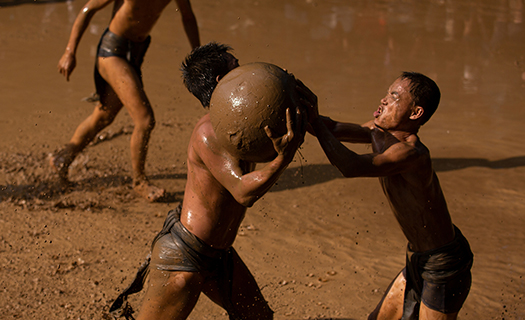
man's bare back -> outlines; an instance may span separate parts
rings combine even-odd
[[[205,115],[196,125],[190,140],[191,142],[188,148],[188,177],[185,192],[185,198],[182,209],[181,222],[194,234],[208,244],[216,248],[226,248],[231,246],[248,207],[258,198],[256,197],[242,199],[243,195],[241,190],[230,192],[223,182],[231,179],[230,185],[239,182],[242,176],[253,171],[255,167],[255,163],[247,163],[227,155],[217,142],[217,138],[211,124],[209,115]],[[219,181],[216,177],[224,177],[224,181]]]

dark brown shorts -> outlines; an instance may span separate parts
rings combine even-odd
[[[149,35],[144,42],[134,42],[132,41],[117,35],[106,29],[102,35],[97,48],[97,57],[119,57],[127,60],[139,77],[142,85],[142,79],[141,66],[144,60],[144,58],[152,38]],[[97,62],[95,63],[94,75],[96,90],[100,98],[100,102],[104,105],[107,97],[109,84],[103,78],[98,71]]]
[[[471,269],[473,262],[473,255],[467,240],[458,228],[454,226],[456,236],[452,242],[440,248],[424,252],[412,252],[407,245],[407,267],[403,270],[406,280],[404,315],[402,319],[417,319],[410,316],[418,314],[419,303],[422,302],[431,309],[443,313],[455,313],[459,311],[467,297],[471,286]]]

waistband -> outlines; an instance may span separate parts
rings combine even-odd
[[[219,258],[224,255],[227,249],[219,249],[211,247],[188,230],[179,220],[171,227],[170,231],[173,236],[177,237],[188,247],[199,254],[203,255],[207,257],[215,259]]]

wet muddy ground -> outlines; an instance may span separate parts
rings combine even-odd
[[[469,240],[475,256],[472,290],[458,319],[525,319],[525,154],[524,149],[525,53],[524,4],[522,0],[482,1],[425,0],[235,1],[193,0],[192,5],[197,16],[202,42],[217,41],[231,45],[240,63],[264,61],[286,68],[318,94],[321,113],[339,120],[360,123],[370,120],[387,88],[401,71],[419,71],[432,77],[442,89],[442,102],[432,120],[421,129],[420,138],[429,148],[454,221]],[[47,165],[47,155],[68,141],[76,127],[95,107],[85,99],[95,91],[92,76],[96,44],[110,17],[110,8],[96,15],[83,38],[77,54],[78,66],[68,83],[55,69],[66,44],[71,25],[83,2],[0,0],[0,307],[5,319],[100,319],[108,306],[129,280],[146,255],[153,236],[160,229],[166,213],[182,200],[186,174],[186,145],[195,122],[206,113],[197,100],[184,89],[178,68],[189,49],[175,4],[170,4],[152,33],[153,40],[143,68],[145,88],[154,107],[157,124],[151,140],[147,166],[148,178],[169,191],[163,202],[151,204],[136,196],[130,187],[129,141],[132,122],[124,111],[77,159],[70,170],[71,186],[63,188]],[[316,140],[309,135],[292,165],[268,194],[249,209],[235,246],[254,274],[278,319],[364,319],[375,307],[392,278],[403,267],[405,240],[391,213],[376,179],[345,179],[329,164]],[[228,319],[224,312],[203,296],[189,319]],[[348,145],[358,152],[367,152],[369,147]],[[132,301],[137,307],[140,295]]]

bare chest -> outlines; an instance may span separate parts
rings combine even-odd
[[[114,32],[131,40],[139,42],[144,40],[149,34],[164,10],[170,1],[166,0],[153,0],[149,1],[143,0],[125,0],[115,13],[110,25],[110,29]]]

